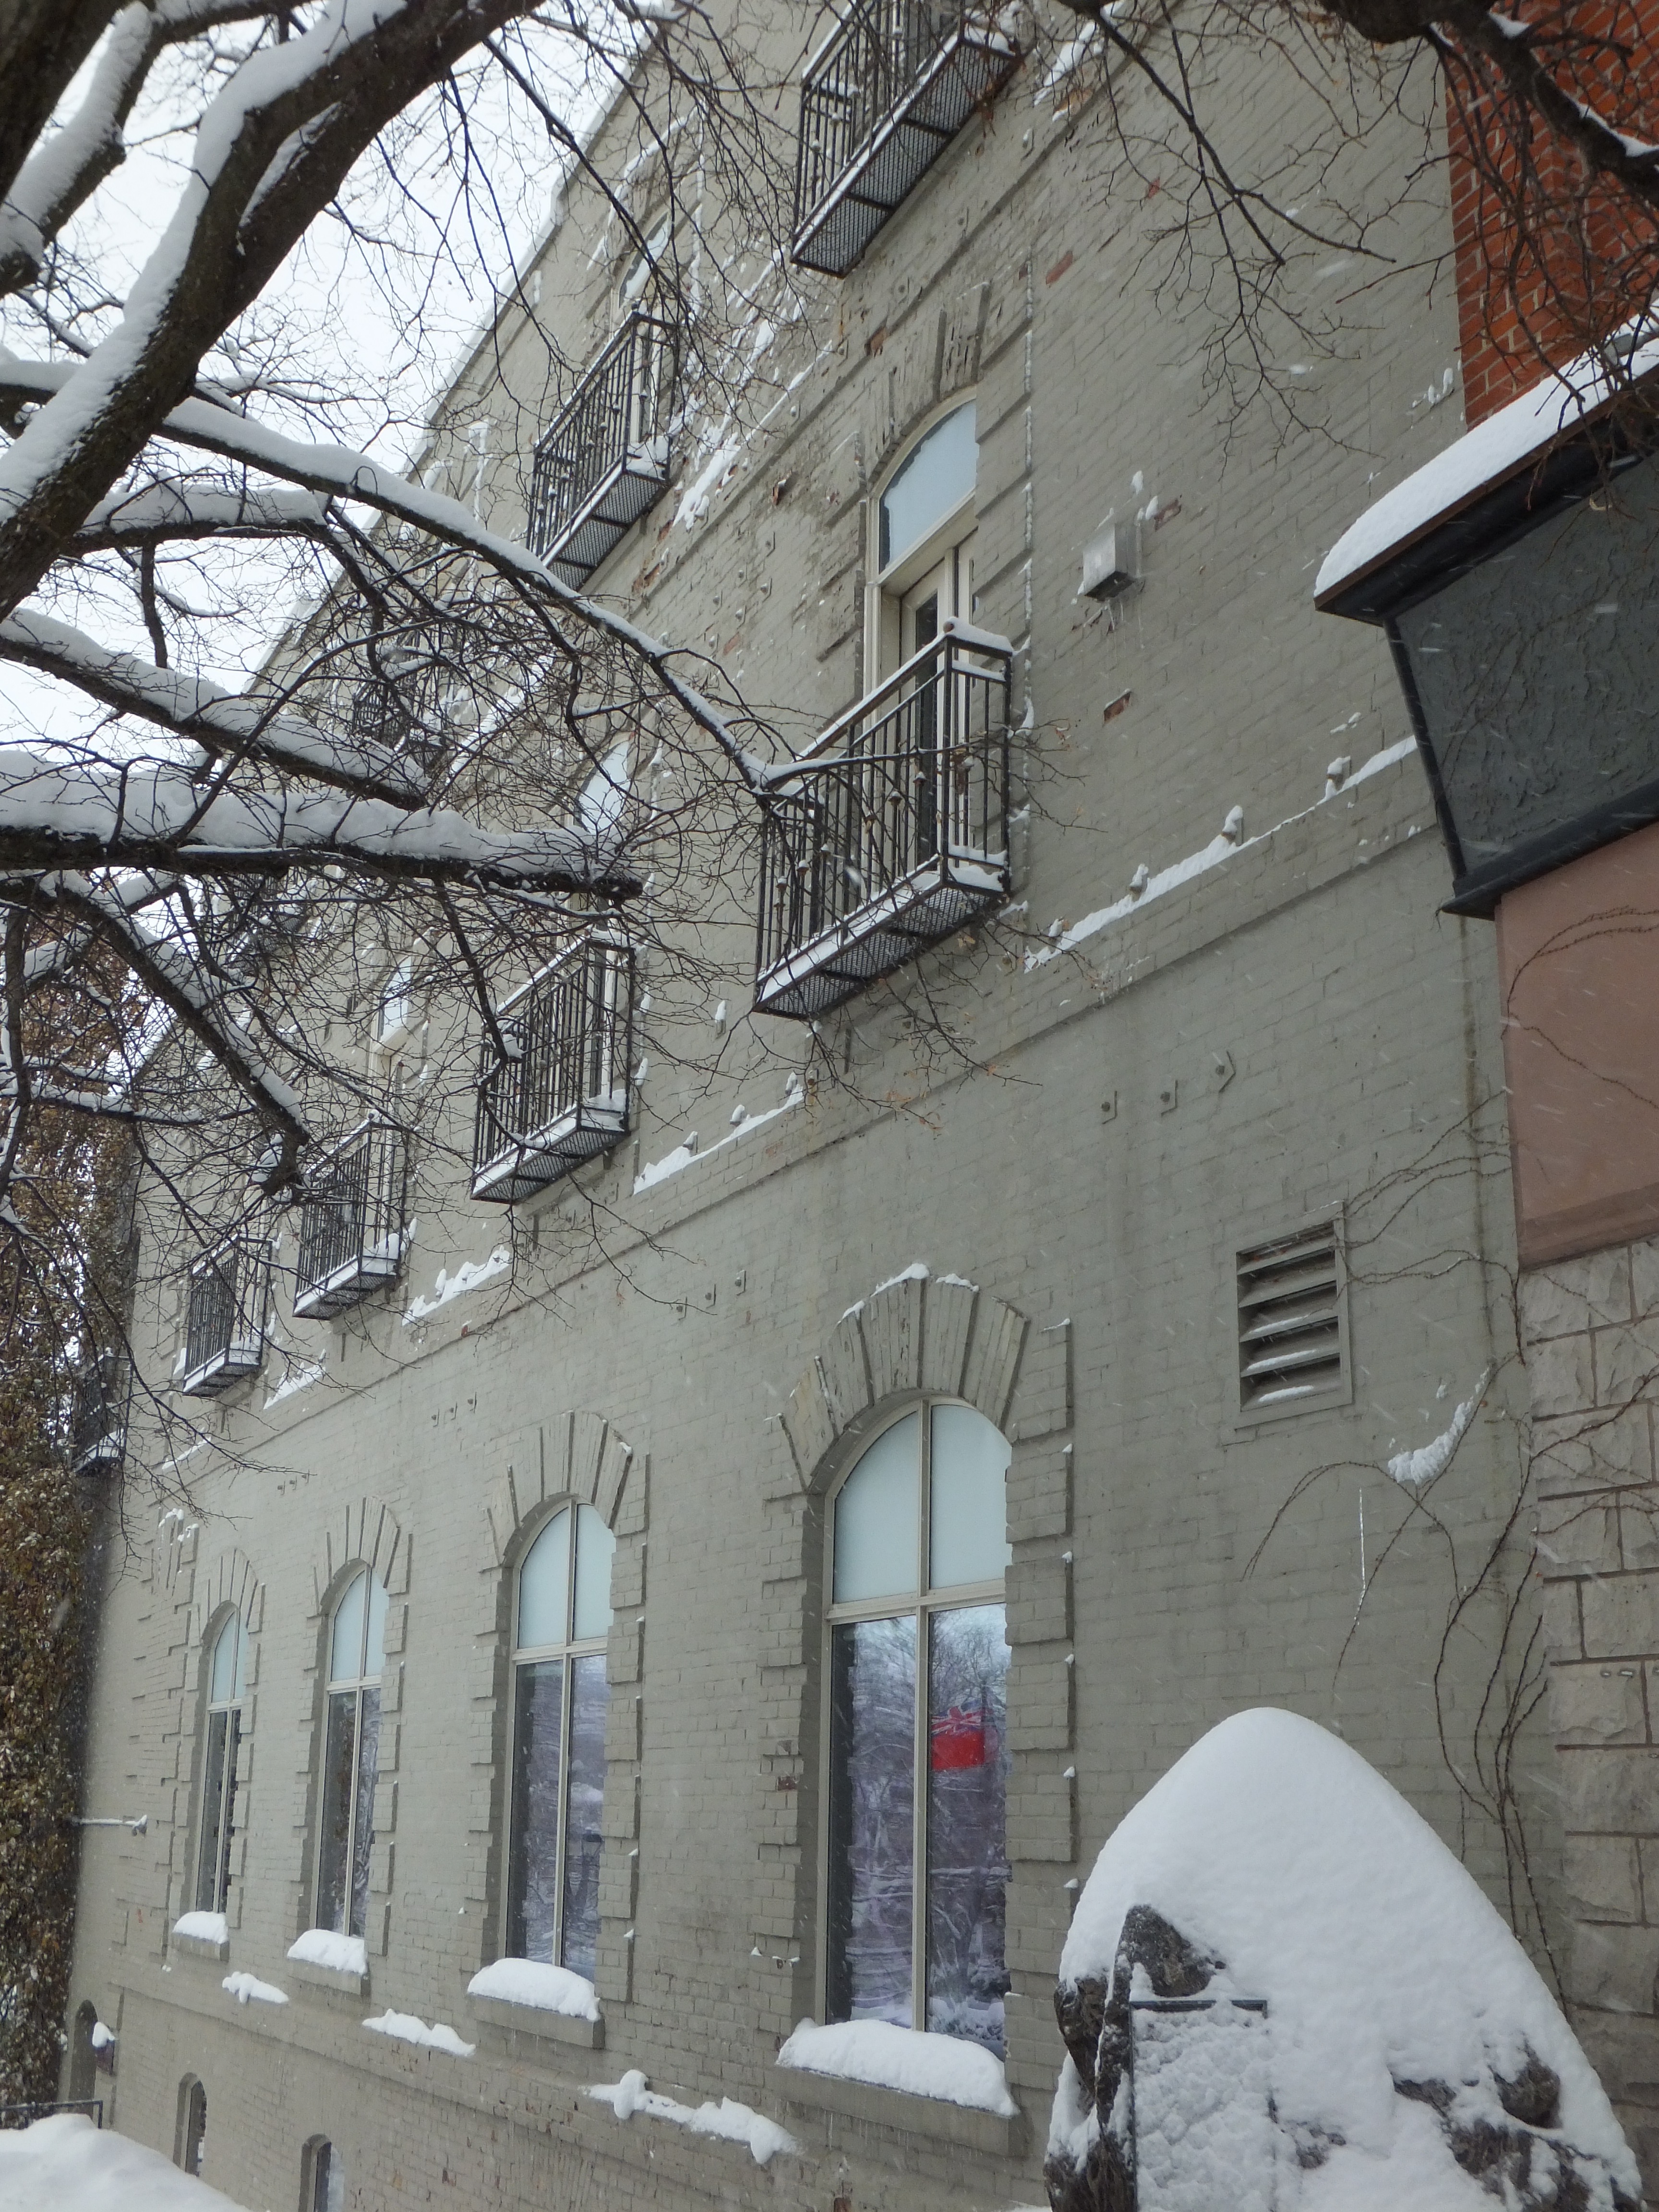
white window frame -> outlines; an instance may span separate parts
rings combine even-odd
[[[927,2032],[927,1781],[929,1771],[929,1629],[934,1614],[996,1604],[1006,1609],[1006,1576],[933,1591],[925,1580],[932,1553],[931,1498],[933,1409],[957,1405],[987,1418],[966,1401],[944,1394],[929,1394],[899,1406],[887,1419],[860,1438],[859,1451],[827,1493],[825,1503],[823,1629],[820,1643],[820,1764],[817,1827],[818,1932],[816,1988],[817,2017],[829,2021],[831,1877],[830,1797],[832,1777],[833,1639],[836,1627],[859,1621],[914,1618],[917,1625],[915,1705],[912,1745],[911,2023],[913,2031]],[[837,1499],[883,1437],[912,1413],[919,1413],[921,1443],[918,1455],[917,1587],[864,1600],[836,1601],[834,1596]]]
[[[238,1791],[237,1770],[246,1700],[248,1631],[239,1609],[233,1609],[223,1620],[206,1650],[207,1697],[201,1741],[201,1798],[192,1897],[197,1911],[225,1912],[229,1887],[231,1844],[236,1832],[234,1816]],[[227,1635],[236,1637],[231,1661],[231,1686],[228,1696],[215,1697],[213,1686],[219,1652]],[[218,1781],[216,1808],[210,1805],[209,1785],[215,1722],[224,1723],[225,1747]],[[204,1882],[209,1872],[205,1859],[210,1813],[217,1811],[217,1832],[210,1886]]]
[[[597,1507],[570,1497],[556,1502],[538,1523],[514,1568],[511,1587],[511,1680],[506,1743],[507,1784],[506,1848],[500,1938],[501,1956],[523,1957],[527,1954],[513,1949],[515,1884],[520,1850],[517,1755],[521,1672],[529,1666],[560,1661],[559,1785],[555,1820],[556,1904],[551,1964],[564,1965],[568,1807],[571,1771],[570,1743],[574,1659],[607,1654],[614,1607],[610,1605],[607,1577],[607,1625],[604,1633],[582,1638],[574,1636],[578,1557],[582,1511],[589,1512],[611,1538],[613,1562],[615,1539]],[[562,1640],[524,1645],[518,1642],[522,1575],[534,1552],[563,1512],[569,1516],[563,1615],[567,1633]],[[611,1687],[606,1669],[607,1710]]]
[[[326,1632],[326,1677],[324,1691],[318,1800],[318,1844],[313,1892],[313,1925],[320,1929],[329,1925],[323,1914],[330,1728],[332,1701],[337,1696],[353,1693],[351,1784],[349,1796],[343,1863],[343,1913],[345,1926],[333,1932],[366,1939],[368,1920],[361,1929],[352,1928],[356,1864],[359,1839],[359,1812],[362,1799],[363,1703],[366,1692],[381,1690],[385,1667],[371,1674],[367,1669],[376,1589],[381,1593],[383,1627],[386,1599],[384,1586],[367,1563],[360,1563],[342,1585],[328,1613]],[[335,1632],[339,1613],[360,1581],[365,1587],[357,1674],[336,1676],[333,1671]],[[377,1713],[376,1776],[368,1792],[368,1844],[372,1848],[374,1789],[379,1774],[379,1729],[384,1719],[383,1708]]]
[[[902,665],[899,647],[900,603],[906,592],[932,568],[975,535],[977,526],[977,473],[974,489],[939,520],[928,534],[883,568],[881,558],[881,508],[890,487],[923,441],[945,422],[964,408],[976,405],[977,392],[972,389],[960,392],[930,413],[908,439],[883,472],[869,501],[866,626],[866,696],[874,691]],[[957,611],[957,620],[973,620],[972,593],[968,609]]]

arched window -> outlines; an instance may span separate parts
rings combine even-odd
[[[325,1754],[315,1926],[337,1933],[362,1937],[366,1929],[374,1796],[377,1774],[386,1592],[378,1579],[365,1570],[355,1575],[337,1603],[331,1630]]]
[[[175,2161],[187,2174],[201,2178],[205,2154],[207,2123],[207,2100],[204,2085],[194,2075],[185,2075],[180,2085],[175,2143]]]
[[[507,1954],[562,1965],[592,1980],[598,1936],[606,1702],[605,1644],[611,1620],[611,1574],[616,1540],[598,1511],[581,1504],[562,1509],[547,1522],[522,1559],[517,1579],[513,1680],[513,1781],[506,1940]]]
[[[834,1500],[829,1596],[830,1738],[826,2016],[830,2021],[872,2017],[961,2036],[1000,2052],[1004,2036],[1006,1779],[1005,1607],[1007,1442],[989,1421],[962,1403],[933,1402],[908,1412],[875,1438],[843,1481]]]
[[[977,454],[975,405],[970,400],[933,424],[915,443],[890,478],[877,507],[875,672],[878,681],[934,639],[946,619],[967,621],[972,617]]]
[[[345,2198],[345,2167],[337,2148],[328,2139],[320,2136],[311,2139],[305,2147],[302,2161],[301,2212],[343,2212]]]
[[[214,1641],[210,1665],[206,1734],[202,1772],[201,1816],[194,1903],[198,1912],[224,1913],[230,1883],[242,1703],[246,1692],[247,1644],[246,1626],[238,1611],[226,1619]]]

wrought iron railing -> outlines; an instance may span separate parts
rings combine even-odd
[[[857,262],[872,237],[940,155],[973,112],[993,100],[1019,59],[1015,42],[997,25],[995,9],[953,0],[856,0],[842,22],[809,63],[803,82],[796,179],[793,258],[805,265],[842,276]]]
[[[301,1318],[323,1318],[338,1313],[398,1277],[402,1266],[406,1228],[407,1152],[402,1131],[373,1119],[352,1132],[312,1171],[301,1212],[294,1313]]]
[[[1008,731],[1012,649],[1006,641],[950,623],[941,635],[823,736],[801,762],[775,769],[763,820],[756,1004],[757,1010],[807,1019],[836,1005],[958,929],[977,912],[1005,897],[1009,887],[1007,843]]]
[[[74,1386],[70,1461],[75,1474],[118,1474],[125,1460],[132,1389],[132,1370],[128,1358],[119,1351],[106,1350],[90,1359],[78,1375]]]
[[[428,783],[441,772],[447,756],[443,696],[447,678],[460,663],[465,636],[459,624],[439,621],[379,639],[368,652],[368,671],[353,692],[349,737],[408,759]]]
[[[668,479],[670,422],[677,359],[671,325],[635,309],[595,362],[536,447],[532,476],[530,533],[532,548],[562,579],[580,585],[611,552],[629,528],[659,497]]]
[[[264,1356],[270,1260],[266,1240],[244,1231],[228,1238],[191,1265],[185,1363],[179,1387],[188,1395],[216,1395],[261,1366]]]
[[[562,957],[502,1005],[495,1018],[510,1055],[503,1059],[490,1041],[478,1084],[471,1188],[473,1197],[512,1204],[570,1173],[586,1160],[611,1148],[628,1130],[632,1043],[632,952],[626,945],[595,939]]]

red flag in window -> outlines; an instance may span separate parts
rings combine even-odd
[[[930,1718],[931,1765],[934,1772],[981,1768],[988,1763],[994,1746],[994,1731],[988,1725],[983,1707],[964,1709],[952,1706],[945,1715]]]

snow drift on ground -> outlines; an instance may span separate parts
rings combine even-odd
[[[1012,2117],[1018,2109],[1009,2094],[1002,2063],[981,2045],[940,2033],[921,2033],[872,2018],[819,2027],[809,2020],[802,2021],[778,2052],[778,2065],[894,2089]]]
[[[593,1983],[566,1968],[544,1962],[510,1957],[498,1960],[473,1976],[468,1985],[468,1996],[503,2001],[591,2021],[600,2019]]]
[[[1430,2106],[1400,2095],[1395,2081],[1451,2085],[1455,2116],[1507,2124],[1492,2079],[1520,2075],[1529,2047],[1561,2080],[1559,2140],[1602,2160],[1618,2184],[1639,2197],[1638,2174],[1602,2087],[1550,1993],[1492,1905],[1427,1824],[1364,1759],[1317,1724],[1283,1711],[1254,1710],[1223,1721],[1183,1756],[1119,1826],[1103,1848],[1082,1894],[1060,1962],[1062,1985],[1109,1977],[1126,1914],[1143,1904],[1224,1964],[1206,1992],[1267,2000],[1273,2103],[1281,2127],[1341,2139],[1321,2167],[1283,2179],[1304,2212],[1492,2212],[1492,2197],[1455,2164]],[[1055,2100],[1049,2148],[1084,2158],[1096,2119],[1069,2057]]]
[[[17,2131],[0,2131],[0,2202],[8,2212],[237,2212],[232,2200],[199,2179],[185,2174],[162,2155],[111,2130],[100,2130],[83,2114],[55,2114]]]

